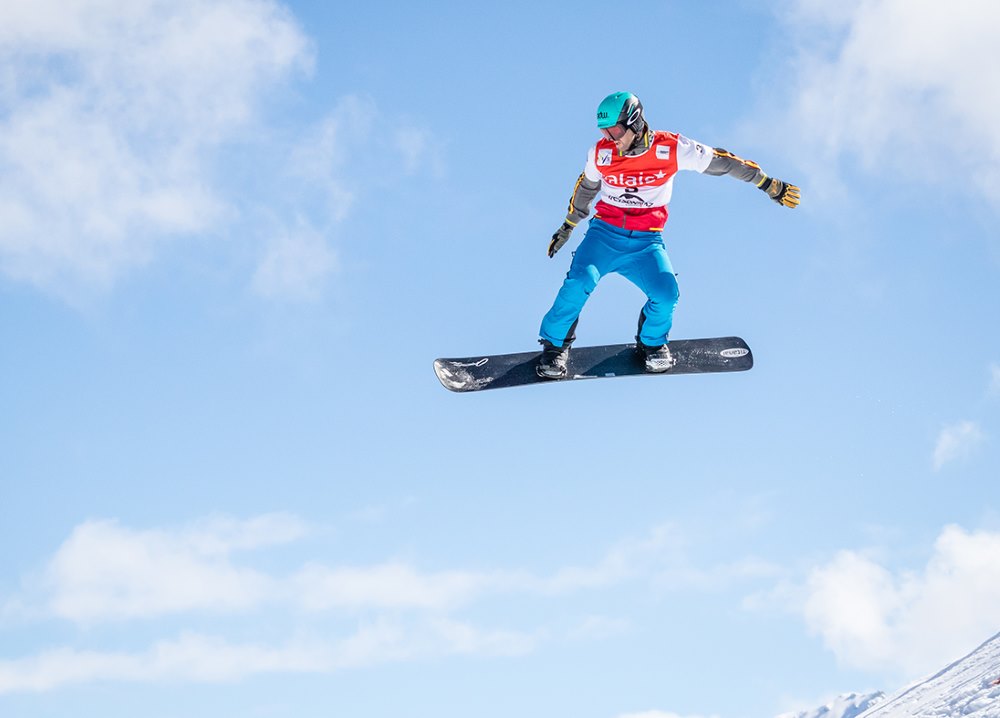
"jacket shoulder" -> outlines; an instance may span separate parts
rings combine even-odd
[[[653,132],[653,142],[677,142],[680,133],[658,130]]]

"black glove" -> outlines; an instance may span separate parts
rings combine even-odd
[[[794,208],[798,206],[800,202],[800,187],[787,183],[775,178],[768,177],[757,187],[766,192],[775,202],[785,207]]]
[[[548,255],[551,259],[568,240],[574,227],[568,222],[564,221],[560,228],[552,235],[551,241],[548,247]]]

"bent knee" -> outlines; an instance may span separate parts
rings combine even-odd
[[[649,290],[649,298],[654,301],[666,304],[677,304],[680,294],[679,287],[673,274],[665,274],[662,278],[653,285]]]
[[[596,287],[599,281],[601,276],[597,269],[592,264],[578,269],[572,267],[565,280],[564,286],[570,287],[574,290],[582,292],[589,295]]]

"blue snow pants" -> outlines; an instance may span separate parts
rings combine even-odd
[[[660,232],[625,230],[592,218],[585,236],[574,254],[569,271],[551,308],[543,318],[539,336],[557,346],[573,342],[576,323],[586,301],[604,274],[614,272],[624,276],[646,294],[648,299],[640,316],[639,340],[645,345],[654,347],[666,344],[679,294],[678,285]]]

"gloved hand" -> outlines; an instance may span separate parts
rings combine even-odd
[[[796,186],[777,179],[768,177],[757,187],[766,192],[775,202],[786,207],[793,208],[797,207],[800,202],[800,188]]]
[[[568,222],[564,221],[561,226],[552,236],[551,242],[548,247],[548,255],[551,259],[568,240],[574,227]]]

